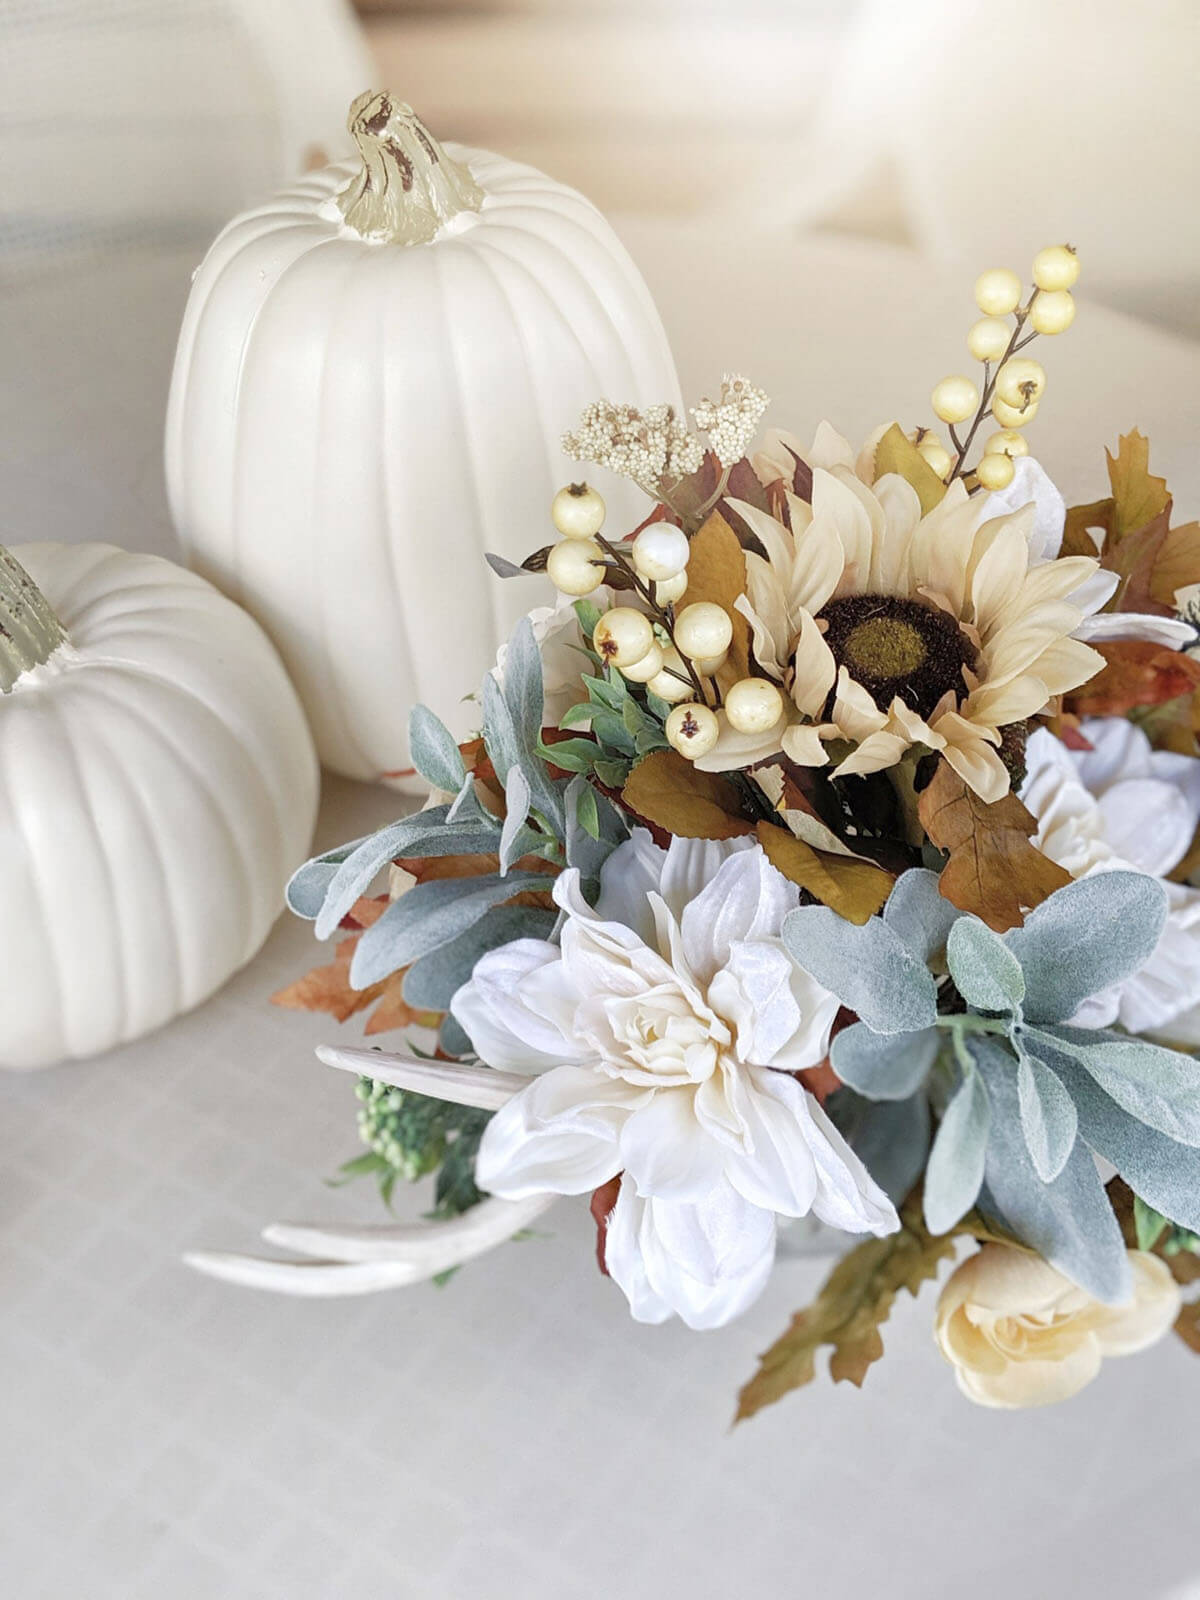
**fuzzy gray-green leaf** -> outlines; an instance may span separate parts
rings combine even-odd
[[[948,1232],[976,1202],[983,1179],[990,1121],[988,1096],[980,1075],[973,1071],[965,1076],[946,1109],[934,1139],[926,1169],[924,1185],[924,1213],[929,1230],[935,1235]]]
[[[439,880],[421,883],[390,904],[376,923],[364,932],[352,959],[350,981],[355,988],[366,988],[463,934],[491,907],[514,897],[520,891],[546,890],[549,880],[542,874],[514,872],[503,878],[496,876]]]
[[[476,963],[488,951],[519,939],[548,940],[558,918],[555,912],[534,907],[502,905],[486,911],[462,934],[414,962],[406,973],[402,984],[405,1002],[417,1010],[447,1011],[454,993],[469,979]]]
[[[784,919],[782,941],[798,963],[860,1017],[873,1032],[888,1034],[915,1032],[932,1026],[936,1018],[936,985],[928,969],[914,958],[897,933],[877,916],[860,926],[852,924],[827,907],[801,907]]]
[[[843,1082],[868,1099],[878,1101],[905,1101],[923,1085],[941,1046],[936,1029],[904,1034],[882,1034],[874,1032],[861,1021],[839,1031],[833,1039],[830,1058],[834,1071]]]
[[[885,923],[895,931],[916,959],[926,965],[934,964],[944,952],[951,927],[964,914],[940,893],[938,873],[921,868],[914,868],[903,874],[897,881],[882,912]]]
[[[1133,1117],[1180,1143],[1200,1147],[1200,1064],[1192,1057],[1146,1041],[1103,1030],[1062,1027],[1050,1027],[1030,1033],[1045,1040],[1083,1066],[1105,1093]]]
[[[412,709],[409,722],[409,740],[411,759],[418,772],[435,788],[451,794],[458,794],[466,776],[463,760],[454,737],[437,716],[426,706],[419,704]]]
[[[1048,1065],[1022,1046],[1018,1071],[1018,1095],[1022,1127],[1029,1152],[1039,1176],[1045,1182],[1050,1182],[1059,1175],[1071,1153],[1077,1135],[1077,1115],[1073,1102],[1061,1081]]]
[[[975,916],[962,916],[953,924],[947,940],[946,953],[949,970],[959,991],[967,1002],[978,1010],[998,1013],[1016,1011],[1025,996],[1025,982],[1020,964],[1001,938]]]
[[[1138,971],[1146,963],[1159,941],[1167,912],[1167,895],[1158,880],[1132,870],[1097,873],[1060,888],[1029,913],[1023,926],[1004,935],[1004,942],[1021,963],[1026,983],[1025,1013],[1031,1021],[1052,1023],[1068,1020],[1087,998]]]

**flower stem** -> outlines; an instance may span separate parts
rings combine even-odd
[[[950,429],[951,438],[956,450],[956,460],[947,480],[948,484],[961,475],[964,462],[983,419],[989,413],[999,373],[1003,366],[1017,350],[1022,349],[1039,336],[1034,332],[1021,339],[1023,328],[1040,290],[1034,287],[1026,304],[1015,312],[1015,326],[1007,347],[993,370],[989,362],[984,362],[984,383],[979,406],[966,437],[960,445],[954,430]]]
[[[66,641],[67,636],[58,619],[33,580],[7,550],[0,546],[0,693],[8,693],[25,673],[42,664]]]

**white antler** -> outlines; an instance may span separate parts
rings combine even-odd
[[[424,1281],[489,1251],[507,1241],[551,1207],[556,1197],[548,1194],[518,1201],[489,1198],[455,1219],[406,1225],[346,1226],[311,1224],[273,1224],[263,1231],[268,1243],[320,1258],[309,1262],[291,1262],[229,1253],[195,1252],[184,1259],[200,1272],[234,1283],[303,1296],[335,1296],[368,1293]]]
[[[529,1077],[486,1067],[420,1059],[366,1048],[320,1045],[315,1052],[322,1064],[442,1100],[483,1109],[497,1110],[531,1082]]]

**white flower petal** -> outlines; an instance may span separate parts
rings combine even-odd
[[[1103,614],[1085,616],[1084,620],[1075,630],[1075,637],[1088,642],[1103,640],[1140,640],[1155,643],[1174,650],[1183,649],[1194,642],[1195,630],[1190,624],[1173,617],[1127,612],[1108,612]]]
[[[755,847],[729,856],[702,890],[686,905],[680,920],[684,956],[691,971],[704,984],[729,963],[732,945],[743,940],[774,937],[779,933],[784,917],[799,904],[799,890],[771,865],[761,848]]]
[[[697,1120],[693,1107],[694,1087],[660,1090],[626,1119],[620,1135],[620,1159],[627,1181],[631,1181],[640,1195],[682,1200],[701,1200],[722,1177],[722,1151]]]
[[[613,1178],[621,1169],[618,1140],[629,1114],[648,1102],[650,1093],[586,1067],[564,1066],[545,1073],[498,1111],[485,1128],[476,1161],[476,1180],[482,1190],[514,1201],[545,1193],[569,1195],[587,1193]]]
[[[479,1056],[492,1067],[531,1074],[581,1058],[582,1051],[571,1027],[575,1001],[562,969],[559,948],[552,943],[525,939],[510,943],[484,955],[475,967],[471,978],[451,999],[451,1013],[468,1034]],[[524,980],[536,974],[544,978],[536,998],[531,1001],[523,987]]]

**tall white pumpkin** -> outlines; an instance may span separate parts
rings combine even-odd
[[[0,551],[0,1066],[25,1070],[102,1051],[145,1033],[206,998],[256,953],[281,910],[286,878],[308,851],[316,809],[318,768],[303,713],[276,652],[257,624],[200,577],[157,557],[125,552],[107,544],[46,544]]]
[[[351,107],[350,125],[363,161],[330,166],[228,225],[196,274],[182,329],[167,415],[166,468],[173,515],[191,564],[258,616],[279,647],[305,704],[324,763],[345,775],[368,780],[408,768],[406,721],[413,702],[424,701],[464,735],[474,719],[461,697],[476,686],[515,619],[537,599],[519,582],[501,586],[484,565],[485,550],[519,560],[551,535],[547,513],[555,489],[572,474],[559,440],[591,399],[679,404],[678,383],[663,329],[646,286],[607,223],[585,198],[527,166],[487,152],[437,145],[406,105],[369,93]],[[649,508],[637,489],[604,475],[610,526],[623,535]]]

